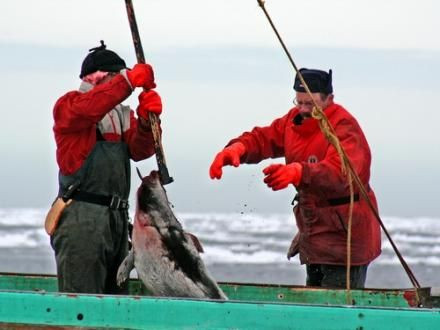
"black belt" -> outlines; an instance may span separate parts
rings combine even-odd
[[[345,196],[340,198],[328,199],[327,202],[328,202],[330,206],[334,206],[346,204],[350,203],[350,196]],[[359,201],[359,194],[354,194],[353,198],[355,203],[356,202]]]
[[[344,196],[344,197],[329,199],[327,201],[330,207],[331,206],[335,206],[342,205],[350,203],[350,196]],[[296,194],[292,202],[292,205],[296,204],[295,203],[295,202],[299,202],[299,194]],[[355,203],[356,202],[359,201],[359,194],[354,194],[353,198]]]
[[[330,206],[334,206],[346,204],[350,203],[350,196],[345,196],[340,198],[328,199],[327,202],[328,202]],[[355,193],[353,197],[355,202],[359,201],[360,197],[358,193]],[[365,188],[366,192],[370,192],[371,189],[368,183]]]
[[[96,204],[104,206],[108,206],[111,209],[116,209],[123,210],[129,208],[129,204],[127,200],[122,199],[118,196],[115,195],[111,196],[102,195],[78,190],[70,197],[74,200]]]

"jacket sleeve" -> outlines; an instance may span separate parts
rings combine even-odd
[[[54,110],[55,130],[61,133],[71,133],[88,128],[98,122],[112,109],[123,101],[131,94],[132,90],[125,78],[121,75],[117,75],[111,81],[96,86],[91,90],[85,93],[74,91],[68,93],[59,99],[56,104]]]
[[[317,163],[311,163],[303,162],[303,170],[302,179],[299,188],[310,186],[333,195],[346,195],[348,192],[348,177],[341,170],[341,159],[336,149],[330,144],[323,160]],[[371,153],[368,143],[362,131],[357,122],[354,118],[344,118],[337,123],[334,127],[336,134],[354,169],[364,184],[368,183],[370,176]]]
[[[284,157],[284,139],[286,126],[288,123],[289,114],[286,115],[273,121],[269,126],[263,127],[255,127],[249,132],[245,132],[240,136],[230,141],[227,146],[237,142],[243,143],[246,148],[246,152],[241,159],[241,163],[257,163],[268,158]]]
[[[136,119],[132,110],[130,113],[130,129],[125,132],[123,138],[128,145],[131,157],[135,161],[139,161],[150,157],[155,154],[154,141],[153,135],[149,121],[141,118]],[[159,120],[159,122],[159,128],[162,133]]]

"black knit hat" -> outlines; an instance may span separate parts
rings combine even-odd
[[[299,71],[302,75],[307,85],[312,93],[317,93],[330,94],[333,92],[332,81],[332,70],[330,69],[328,73],[321,70],[301,68]],[[306,91],[299,78],[298,73],[295,78],[294,90],[298,92],[306,92]]]
[[[90,53],[86,56],[82,64],[81,69],[80,77],[81,79],[89,74],[93,73],[97,71],[112,72],[118,72],[122,69],[126,68],[126,62],[121,58],[114,52],[110,50],[107,50],[103,40],[101,40],[101,46],[93,48],[89,50]]]

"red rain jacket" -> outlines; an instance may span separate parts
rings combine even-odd
[[[240,160],[245,163],[256,163],[268,158],[285,157],[286,163],[299,162],[303,165],[302,179],[298,187],[299,202],[294,211],[299,232],[299,241],[300,261],[304,264],[346,265],[346,246],[349,203],[334,206],[330,205],[329,199],[341,199],[350,195],[347,179],[341,172],[341,164],[339,156],[334,147],[330,145],[320,130],[317,121],[313,119],[306,120],[300,125],[294,124],[293,120],[298,114],[298,108],[293,108],[284,116],[273,121],[271,125],[266,127],[256,127],[250,132],[246,132],[229,143],[242,142],[246,147],[247,152]],[[359,125],[353,116],[340,105],[332,104],[324,111],[334,129],[354,168],[369,192],[369,197],[377,208],[376,199],[373,190],[369,187],[371,156],[368,143]],[[361,197],[354,205],[352,222],[351,265],[366,265],[381,253],[381,236],[379,224],[366,202]]]
[[[124,141],[128,146],[131,158],[136,161],[148,158],[155,153],[153,137],[149,123],[145,120],[136,119],[132,110],[126,109],[122,112],[127,116],[121,128],[119,116],[115,115],[111,111],[131,94],[132,90],[123,75],[117,75],[110,81],[96,86],[88,92],[72,91],[64,95],[56,102],[53,113],[54,119],[54,131],[57,148],[56,155],[58,165],[62,175],[71,175],[79,169],[93,148],[97,140],[96,131],[99,122],[104,123],[106,128],[102,135],[105,141]]]

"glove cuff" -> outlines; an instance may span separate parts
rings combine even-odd
[[[127,69],[124,69],[120,70],[120,73],[125,79],[129,85],[131,89],[131,90],[135,90],[134,89],[128,77],[127,73]]]
[[[302,173],[303,167],[301,163],[295,162],[290,164],[295,171],[295,174],[293,178],[292,179],[292,184],[296,187],[300,184],[302,177]]]

